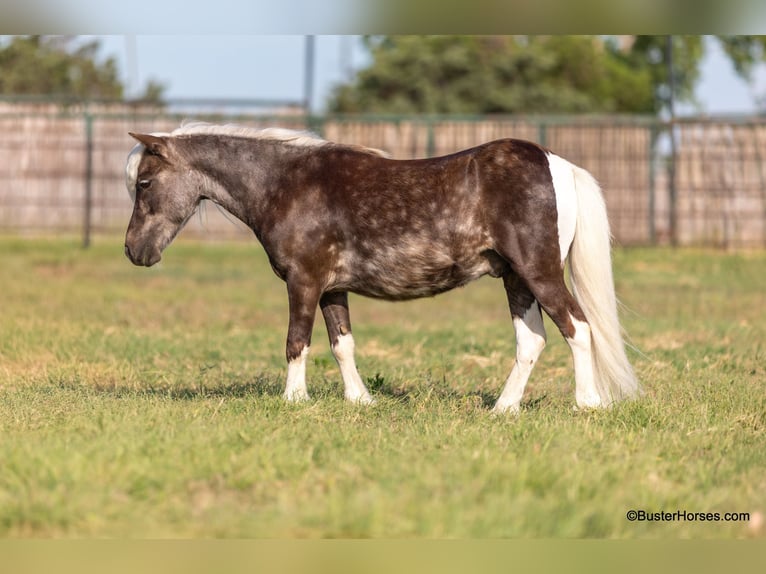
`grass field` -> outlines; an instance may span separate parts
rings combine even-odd
[[[282,402],[287,311],[286,293],[255,241],[232,244],[179,242],[167,251],[162,265],[147,270],[133,267],[123,255],[120,238],[101,239],[86,252],[73,241],[0,239],[0,535],[7,537],[487,537],[725,538],[766,536],[760,521],[766,508],[766,254],[659,249],[617,250],[614,256],[618,292],[627,307],[622,320],[638,350],[629,354],[647,391],[645,399],[602,412],[576,412],[569,349],[549,322],[549,344],[531,378],[520,417],[495,417],[488,412],[514,362],[513,332],[500,281],[488,278],[434,299],[389,304],[351,296],[351,307],[360,371],[379,400],[371,409],[344,403],[341,382],[318,315],[307,377],[313,402],[295,406]],[[629,510],[721,513],[722,520],[628,521]],[[750,513],[750,520],[723,521],[725,512]]]

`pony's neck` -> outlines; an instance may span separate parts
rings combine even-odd
[[[194,146],[192,164],[202,177],[202,196],[218,205],[245,223],[258,235],[261,226],[261,215],[267,211],[273,185],[270,184],[279,168],[281,152],[279,143],[265,140],[236,138],[236,144],[211,141],[211,145]],[[210,136],[213,137],[230,139],[225,136]]]

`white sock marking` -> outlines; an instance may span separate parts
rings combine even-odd
[[[344,394],[346,399],[352,402],[363,404],[369,404],[374,403],[374,399],[370,395],[359,374],[355,363],[354,352],[355,346],[353,337],[351,333],[347,333],[338,337],[336,344],[332,346],[332,352],[338,364],[344,384]]]
[[[575,373],[576,393],[576,405],[581,408],[594,408],[603,406],[601,399],[596,386],[591,346],[592,344],[590,327],[587,322],[579,321],[570,315],[571,320],[575,327],[575,336],[567,341],[572,352]]]
[[[516,334],[516,362],[507,380],[504,388],[493,409],[494,412],[501,413],[509,412],[514,414],[519,412],[520,403],[527,381],[536,362],[545,346],[546,340],[544,326],[538,304],[534,302],[532,306],[526,311],[523,318],[514,317],[513,322]]]
[[[287,377],[286,387],[283,396],[287,401],[294,402],[299,402],[309,400],[306,383],[306,364],[309,351],[309,347],[305,346],[298,357],[288,362]]]

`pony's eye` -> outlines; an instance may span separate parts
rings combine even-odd
[[[142,179],[144,180],[139,180],[138,184],[139,188],[143,190],[147,190],[150,186],[151,188],[152,181],[148,179]]]

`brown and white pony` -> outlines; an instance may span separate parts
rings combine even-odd
[[[570,346],[573,356],[578,408],[603,407],[640,393],[639,385],[626,356],[617,311],[610,255],[610,233],[604,201],[598,184],[589,173],[535,143],[511,139],[498,140],[443,157],[413,160],[392,160],[377,150],[329,142],[307,133],[275,129],[257,130],[235,126],[188,124],[168,134],[129,134],[139,142],[130,153],[126,166],[127,186],[135,204],[126,235],[125,252],[135,265],[153,266],[204,198],[212,201],[248,225],[265,249],[275,274],[286,282],[289,300],[286,400],[308,400],[305,373],[316,306],[322,309],[333,353],[341,371],[347,400],[362,403],[374,402],[356,369],[347,295],[351,292],[382,299],[401,300],[430,296],[464,285],[485,274],[502,278],[516,334],[516,363],[494,408],[496,412],[518,412],[526,381],[547,341],[540,308],[550,316]],[[565,285],[564,264],[569,259],[573,296]]]

